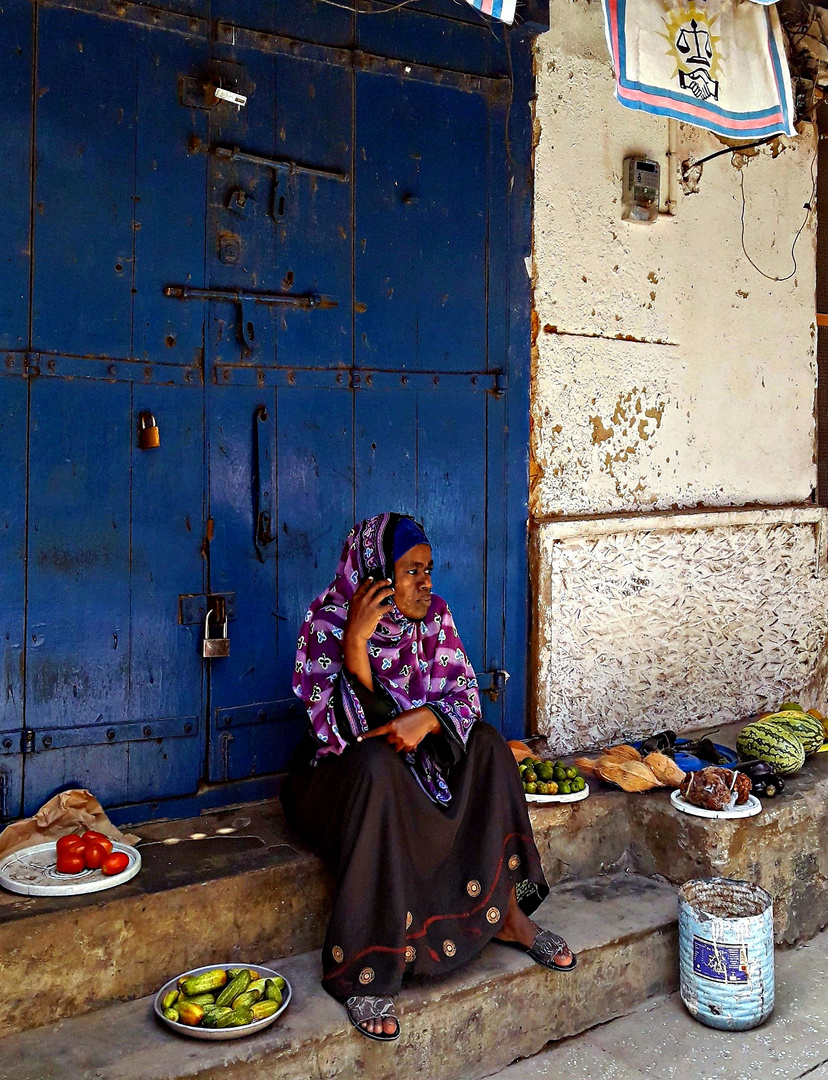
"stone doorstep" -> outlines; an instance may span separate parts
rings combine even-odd
[[[567,1037],[624,1014],[648,998],[673,992],[677,983],[676,895],[668,885],[624,874],[556,886],[538,914],[539,921],[564,933],[579,957],[578,967],[568,974],[546,971],[515,950],[494,944],[487,946],[476,960],[443,979],[411,981],[397,999],[404,1034],[396,1044],[371,1042],[352,1029],[343,1010],[319,985],[321,968],[318,951],[267,963],[283,973],[293,987],[294,1000],[279,1021],[258,1036],[230,1042],[202,1042],[177,1036],[160,1025],[152,1013],[152,996],[6,1038],[0,1042],[0,1080],[185,1080],[262,1080],[278,1075],[281,1080],[330,1080],[358,1076],[371,1080],[420,1080],[424,1076],[450,1080],[476,1080],[541,1049],[547,1042]],[[262,959],[258,954],[240,958],[254,963]]]
[[[324,937],[332,883],[320,863],[288,832],[278,803],[270,802],[182,821],[155,823],[141,828],[144,868],[135,880],[109,893],[50,901],[0,893],[0,955],[9,985],[25,986],[28,992],[0,999],[0,1037],[148,993],[163,982],[170,968],[181,971],[215,961],[235,962],[247,956],[292,955],[319,948]],[[810,759],[784,799],[766,803],[759,817],[735,822],[708,821],[677,813],[663,791],[630,796],[598,786],[586,801],[568,806],[530,806],[530,815],[549,884],[586,879],[624,867],[678,884],[693,877],[730,876],[758,882],[775,897],[776,941],[785,945],[809,938],[828,923],[828,753]]]
[[[28,993],[0,998],[0,1037],[65,1016],[77,1015],[112,1002],[144,996],[163,982],[171,967],[178,972],[216,961],[234,962],[245,956],[298,954],[322,946],[331,899],[331,880],[321,863],[290,834],[277,801],[187,820],[152,824],[141,828],[143,868],[138,877],[112,891],[83,897],[47,899],[22,897],[0,891],[0,949],[5,977],[15,985],[26,986]],[[626,852],[629,837],[616,810],[620,795],[608,792],[575,807],[532,807],[533,825],[550,884],[566,879],[591,877],[609,870]]]

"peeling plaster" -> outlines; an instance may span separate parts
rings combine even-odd
[[[551,30],[538,40],[535,113],[534,320],[532,367],[530,510],[537,522],[673,511],[708,517],[710,508],[808,503],[815,484],[815,219],[809,218],[797,246],[798,273],[788,282],[769,282],[751,267],[742,251],[740,169],[745,170],[745,240],[751,256],[764,270],[781,275],[811,191],[814,130],[694,165],[723,147],[710,133],[618,106],[599,6],[586,0],[550,0]],[[826,585],[814,577],[815,526],[777,520],[769,509],[766,520],[735,526],[723,512],[720,525],[684,529],[555,538],[553,524],[537,525],[533,554],[537,726],[566,751],[621,734],[733,719],[809,687],[808,693],[828,692]],[[623,158],[644,153],[662,164],[662,214],[651,228],[619,219]]]

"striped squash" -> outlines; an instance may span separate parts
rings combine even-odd
[[[788,775],[798,772],[805,760],[805,751],[799,738],[781,723],[774,723],[768,720],[761,720],[744,726],[738,737],[736,748],[741,760],[751,760],[756,759],[765,761],[781,775]]]
[[[825,741],[822,723],[816,718],[799,710],[781,711],[766,718],[763,722],[779,723],[792,732],[800,740],[807,755],[817,752]]]

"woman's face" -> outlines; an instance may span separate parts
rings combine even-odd
[[[430,546],[425,543],[415,546],[395,562],[394,602],[401,613],[412,620],[422,620],[427,615],[431,601],[433,560]]]

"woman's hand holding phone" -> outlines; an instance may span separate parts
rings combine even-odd
[[[393,587],[387,579],[375,580],[369,576],[359,585],[350,603],[343,643],[344,656],[346,667],[354,675],[369,689],[373,689],[373,682],[367,650],[367,644],[387,610],[387,602],[393,595]]]

